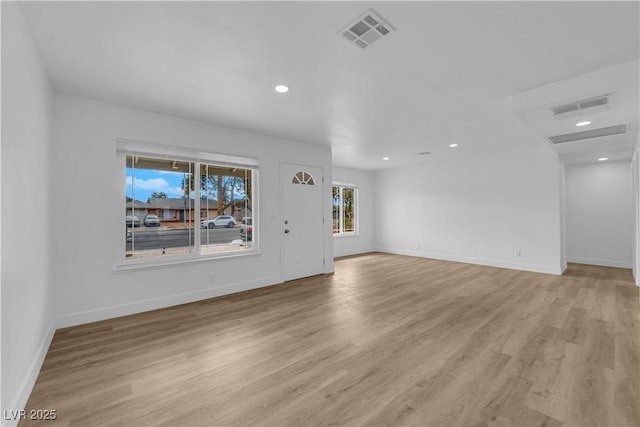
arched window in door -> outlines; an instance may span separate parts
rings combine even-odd
[[[314,179],[312,175],[305,171],[299,171],[294,175],[292,180],[292,184],[307,185],[313,186],[315,183]]]

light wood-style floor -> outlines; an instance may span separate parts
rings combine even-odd
[[[58,419],[40,425],[185,426],[343,426],[366,425],[464,426],[479,425],[528,426],[639,426],[639,292],[628,270],[571,264],[563,277],[386,254],[369,254],[336,261],[336,275],[314,277],[263,289],[57,331],[26,409],[57,409]],[[37,423],[23,420],[21,426]]]

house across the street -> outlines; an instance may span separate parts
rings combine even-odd
[[[135,200],[126,202],[126,215],[134,215],[142,220],[147,214],[153,214],[158,216],[161,221],[172,222],[194,221],[194,215],[193,200],[185,198],[151,198],[146,202]],[[237,200],[223,208],[223,215],[230,215],[239,221],[246,216],[251,216],[251,209],[245,205],[245,200]],[[217,201],[213,200],[201,200],[200,216],[199,219],[201,220],[214,218],[219,215]]]

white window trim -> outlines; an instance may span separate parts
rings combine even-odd
[[[261,251],[256,248],[240,252],[227,252],[219,254],[214,254],[194,256],[171,256],[170,258],[154,259],[135,259],[122,261],[114,267],[114,271],[119,272],[134,271],[146,269],[153,269],[178,265],[206,262],[214,260],[242,257],[249,256],[260,255]]]
[[[186,161],[194,163],[194,170],[199,171],[201,163],[228,166],[235,166],[252,170],[252,193],[252,212],[253,222],[258,233],[252,233],[252,248],[237,252],[233,251],[213,254],[199,254],[201,245],[200,239],[195,239],[193,248],[195,253],[187,255],[173,255],[160,258],[134,259],[118,258],[114,270],[118,272],[131,271],[175,265],[204,262],[214,260],[257,255],[261,254],[259,243],[258,209],[259,205],[258,199],[259,189],[258,162],[256,158],[234,156],[209,152],[174,146],[122,139],[116,139],[116,153],[119,158],[126,159],[127,155],[151,156],[157,158],[163,158]],[[118,254],[123,255],[126,251],[126,225],[121,221],[121,243]],[[194,212],[200,212],[200,186],[195,185],[194,190]],[[123,208],[127,208],[125,200]]]
[[[335,181],[332,183],[332,187],[339,187],[339,197],[341,202],[343,198],[342,192],[345,187],[354,189],[354,203],[355,201],[354,210],[354,215],[356,222],[355,230],[348,232],[340,231],[337,233],[332,233],[334,238],[340,238],[355,237],[359,236],[359,228],[360,224],[359,217],[359,189],[358,185],[354,183],[342,182]],[[342,231],[344,220],[344,212],[343,208],[342,203],[340,203],[339,216],[339,227]],[[332,205],[333,207],[333,200]]]
[[[205,163],[213,162],[218,165],[227,166],[236,166],[245,168],[258,169],[258,162],[257,158],[235,156],[204,151],[181,147],[130,140],[122,139],[117,139],[117,152],[125,154],[146,156],[144,155],[151,155],[161,159],[164,156],[173,160],[180,160]]]

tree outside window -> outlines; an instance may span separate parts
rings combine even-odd
[[[357,187],[334,185],[332,189],[333,224],[333,234],[337,235],[353,233],[357,233]]]

